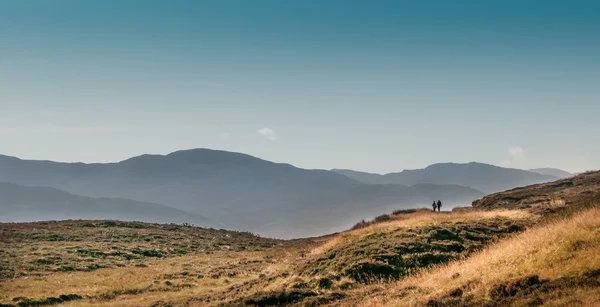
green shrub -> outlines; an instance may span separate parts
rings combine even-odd
[[[166,256],[166,252],[159,250],[145,250],[137,249],[137,248],[130,251],[134,254],[143,255],[141,256],[150,257],[162,257]]]
[[[57,234],[51,233],[47,236],[46,240],[49,241],[64,241],[67,239]]]
[[[98,269],[105,268],[105,266],[104,265],[96,264],[90,264],[92,265],[88,265],[87,270],[88,271],[93,271]]]
[[[28,307],[41,306],[61,304],[61,303],[76,300],[81,300],[82,296],[75,294],[70,294],[64,295],[64,294],[57,297],[48,297],[44,299],[33,300],[25,298],[19,297],[20,302],[16,303],[18,307]],[[15,306],[13,305],[5,305],[8,306]],[[12,300],[15,301],[16,298]]]
[[[382,214],[384,215],[377,216],[372,222],[379,223],[391,220],[391,219],[390,215],[386,214]]]
[[[394,215],[409,214],[417,212],[417,209],[399,209],[401,210],[396,210],[391,213]]]
[[[270,292],[260,292],[253,295],[248,298],[244,299],[243,304],[250,306],[258,306],[262,307],[271,306],[282,306],[296,302],[308,297],[316,296],[317,294],[311,291],[302,292],[302,291],[274,291]]]
[[[331,279],[327,278],[319,278],[317,281],[317,287],[323,289],[328,289],[332,288],[333,284],[333,282]]]

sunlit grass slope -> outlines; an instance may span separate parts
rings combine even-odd
[[[360,305],[365,306],[400,306],[423,305],[446,306],[479,306],[485,304],[501,306],[541,304],[560,306],[574,305],[591,306],[600,306],[600,208],[594,208],[556,222],[535,227],[511,238],[501,241],[466,259],[454,262],[437,268],[424,271],[418,276],[410,277],[398,282],[386,285],[386,294],[366,298]]]

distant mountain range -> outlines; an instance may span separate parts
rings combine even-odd
[[[220,224],[198,214],[193,214],[180,210],[157,204],[140,202],[126,199],[104,198],[94,198],[78,196],[52,188],[42,187],[29,187],[8,183],[0,182],[0,219],[4,222],[21,222],[45,220],[84,219],[116,219],[126,221],[141,221],[161,223],[187,223],[209,228],[223,228]]]
[[[535,169],[530,169],[529,171],[537,173],[544,175],[552,176],[563,179],[563,178],[567,178],[575,176],[577,174],[572,173],[562,170],[554,168],[539,168]]]
[[[362,182],[370,184],[397,184],[411,186],[417,184],[427,183],[443,185],[453,184],[470,187],[486,193],[492,193],[502,191],[516,187],[556,180],[563,177],[556,176],[557,173],[564,177],[567,172],[561,173],[552,169],[539,169],[535,171],[529,171],[517,169],[505,168],[487,164],[472,162],[463,164],[453,163],[443,163],[431,165],[423,169],[409,170],[405,170],[401,172],[382,175],[370,173],[359,172],[351,170],[333,169],[332,171]]]
[[[210,218],[231,228],[251,231],[262,235],[286,238],[319,235],[344,229],[362,219],[368,219],[385,212],[403,208],[428,206],[431,201],[441,199],[444,203],[444,210],[459,205],[467,205],[485,194],[476,189],[451,182],[442,184],[425,181],[403,185],[399,184],[368,184],[331,171],[302,169],[286,164],[273,163],[240,153],[203,149],[195,149],[175,152],[167,155],[144,155],[116,163],[93,164],[22,160],[14,157],[0,156],[0,181],[26,186],[44,186],[87,197],[78,201],[109,208],[126,207],[126,204],[112,206],[88,198],[125,198],[139,202],[161,204]],[[32,212],[32,216],[42,219],[47,215]],[[68,215],[64,218],[75,218],[74,214]],[[117,219],[121,213],[114,213]],[[27,204],[26,198],[21,204]]]

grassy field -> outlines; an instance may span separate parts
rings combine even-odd
[[[59,302],[61,295],[72,295],[74,299],[63,302],[67,305],[114,305],[131,306],[150,305],[162,300],[175,301],[193,296],[206,300],[221,299],[220,293],[226,293],[231,288],[265,276],[280,265],[281,257],[311,244],[311,240],[284,241],[257,237],[248,233],[206,229],[186,226],[107,221],[64,221],[52,222],[0,224],[0,303],[21,306],[35,306]]]
[[[32,306],[59,301],[61,296],[71,295],[75,299],[62,302],[64,306],[105,306],[117,304],[121,306],[202,305],[262,305],[261,300],[289,301],[295,303],[310,301],[323,303],[336,301],[346,297],[344,293],[352,289],[385,280],[393,280],[408,276],[419,269],[461,258],[480,249],[489,243],[523,229],[533,217],[522,211],[472,212],[458,213],[432,213],[426,210],[391,215],[387,221],[327,237],[311,239],[286,241],[261,238],[245,233],[202,229],[194,227],[106,221],[71,221],[1,225],[2,251],[2,277],[0,303],[21,306]]]
[[[355,306],[600,306],[600,198],[596,194],[576,191],[600,191],[587,186],[555,184],[557,191],[546,185],[514,190],[485,199],[489,207],[434,213],[426,209],[401,211],[378,217],[374,221],[358,223],[353,229],[324,237],[295,240],[278,240],[258,237],[248,233],[183,226],[109,221],[76,221],[0,224],[0,306]],[[508,204],[505,209],[489,200],[498,199]],[[530,196],[537,190],[543,190],[546,196]],[[526,200],[514,197],[520,193]]]

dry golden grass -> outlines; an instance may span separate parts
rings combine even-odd
[[[0,304],[16,304],[31,300],[40,302],[47,298],[57,298],[61,295],[74,294],[81,296],[81,300],[63,302],[60,306],[149,306],[159,302],[167,302],[175,306],[186,304],[203,306],[207,304],[206,300],[214,301],[228,298],[232,288],[240,287],[252,281],[263,281],[266,276],[276,276],[291,266],[302,250],[306,250],[314,244],[311,240],[284,241],[254,237],[250,234],[179,226],[136,223],[132,224],[104,226],[105,221],[66,221],[60,222],[9,224],[0,224],[0,234],[4,234],[0,243],[0,289]],[[135,249],[142,251],[159,251],[160,255],[134,254]],[[99,265],[108,267],[88,269],[88,265]],[[73,268],[66,272],[60,269],[67,266]],[[93,227],[86,224],[98,225]]]
[[[439,297],[468,283],[472,284],[468,293],[480,300],[486,300],[487,294],[492,287],[500,282],[533,274],[545,279],[554,279],[565,276],[576,276],[591,269],[600,269],[600,208],[595,208],[577,214],[571,218],[527,230],[523,233],[497,243],[462,261],[457,261],[441,267],[427,270],[418,275],[389,285],[386,290],[389,297],[397,297],[389,300],[382,296],[368,297],[359,306],[409,306],[422,304],[429,299]],[[593,289],[580,289],[571,296],[561,297],[551,301],[551,305],[561,305],[565,303],[578,305],[591,303],[591,305],[600,302],[600,290]]]
[[[346,244],[353,241],[358,237],[363,237],[373,233],[386,232],[394,231],[400,228],[410,228],[437,225],[444,223],[466,222],[499,218],[505,218],[513,220],[527,220],[535,218],[532,214],[527,211],[521,210],[504,210],[482,211],[450,212],[432,212],[428,210],[419,210],[415,213],[396,215],[390,215],[391,220],[385,222],[377,223],[365,227],[340,233],[333,237],[323,244],[312,249],[310,255],[318,255],[324,252],[335,248],[340,244]]]
[[[91,299],[69,303],[73,306],[96,306],[115,305],[117,300],[119,306],[137,306],[160,300],[176,301],[187,297],[204,295],[210,292],[225,291],[230,286],[257,278],[260,273],[247,269],[239,268],[240,274],[230,277],[225,276],[217,278],[206,276],[199,278],[193,272],[230,267],[232,265],[239,264],[240,260],[249,261],[262,261],[264,257],[264,252],[249,252],[245,253],[222,253],[200,256],[186,256],[164,259],[147,261],[148,267],[132,267],[100,269],[90,272],[78,272],[58,273],[47,276],[11,280],[3,283],[0,300],[8,302],[15,297],[39,298],[48,297],[56,297],[62,294],[75,293]],[[193,273],[182,277],[181,272]],[[167,281],[171,284],[166,286]]]
[[[358,235],[366,233],[387,231],[396,229],[401,227],[405,228],[429,225],[435,225],[441,223],[490,219],[501,217],[517,220],[532,218],[529,212],[521,210],[495,210],[493,211],[473,211],[453,213],[449,212],[436,213],[428,211],[421,211],[411,214],[392,216],[392,221],[374,224],[368,227],[344,233],[344,235]]]

